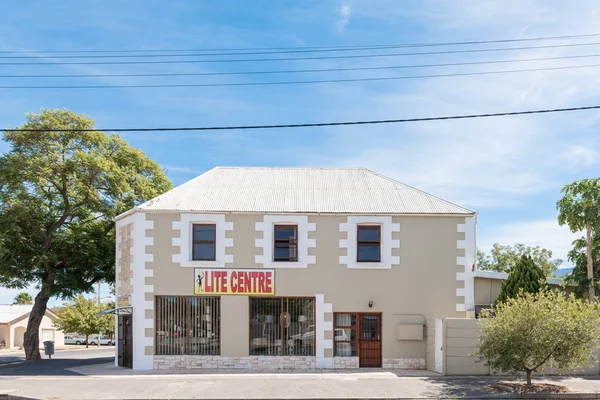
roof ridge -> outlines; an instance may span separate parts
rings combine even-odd
[[[476,212],[472,210],[456,204],[447,200],[441,198],[425,191],[406,184],[389,177],[381,174],[368,168],[364,168],[369,172],[377,176],[402,186],[418,192],[436,199],[449,205],[455,206],[460,208],[471,213],[475,214]]]

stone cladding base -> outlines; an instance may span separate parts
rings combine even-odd
[[[267,370],[285,369],[286,370],[316,370],[315,360],[315,356],[258,356],[236,357],[214,356],[180,355],[158,355],[154,357],[153,369],[158,370],[208,369],[244,369]],[[425,358],[414,358],[396,359],[384,358],[382,361],[382,368],[387,369],[425,369]],[[333,357],[333,368],[338,369],[359,369],[359,357]]]

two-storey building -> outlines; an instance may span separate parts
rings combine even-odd
[[[475,216],[474,212],[363,168],[266,168],[218,167],[117,217],[117,247],[116,288],[118,299],[118,364],[140,369],[198,368],[279,368],[296,369],[373,367],[423,369],[429,356],[426,320],[435,317],[463,317],[474,307],[472,267],[475,261]]]

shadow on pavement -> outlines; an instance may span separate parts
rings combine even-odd
[[[506,377],[495,377],[485,376],[479,377],[475,376],[469,377],[460,377],[456,378],[439,376],[441,377],[437,377],[425,378],[426,381],[432,385],[431,392],[425,392],[421,394],[425,397],[442,398],[458,398],[481,399],[498,397],[498,393],[493,392],[485,389],[486,386],[496,382],[507,380]]]
[[[114,356],[108,357],[98,357],[86,359],[67,358],[55,359],[45,359],[34,361],[22,361],[22,357],[18,363],[0,365],[0,376],[6,377],[13,376],[57,376],[82,375],[82,374],[67,370],[71,368],[87,366],[99,364],[105,364],[114,363]]]
[[[527,395],[521,397],[517,394],[503,393],[496,392],[486,389],[487,386],[495,383],[506,382],[513,382],[517,380],[514,376],[462,376],[458,377],[439,376],[422,378],[432,385],[431,391],[422,393],[424,397],[444,398],[451,399],[459,398],[480,399],[501,398],[528,398]],[[555,376],[557,375],[547,376],[539,375],[534,380],[553,384],[566,386],[573,390],[572,396],[576,397],[578,392],[581,388],[574,387],[572,382],[567,383],[571,378],[575,378],[585,381],[596,381],[600,380],[600,376]],[[543,394],[538,394],[538,398],[543,398]],[[583,391],[589,393],[589,388]]]
[[[19,354],[12,354],[10,355],[0,355],[0,365],[12,363],[24,360],[24,356]]]

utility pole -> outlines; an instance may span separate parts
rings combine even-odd
[[[99,308],[101,303],[100,290],[101,286],[100,282],[98,282],[97,297],[98,303]],[[99,330],[98,336],[97,345],[100,349],[101,343],[100,345],[101,337],[101,333]]]

